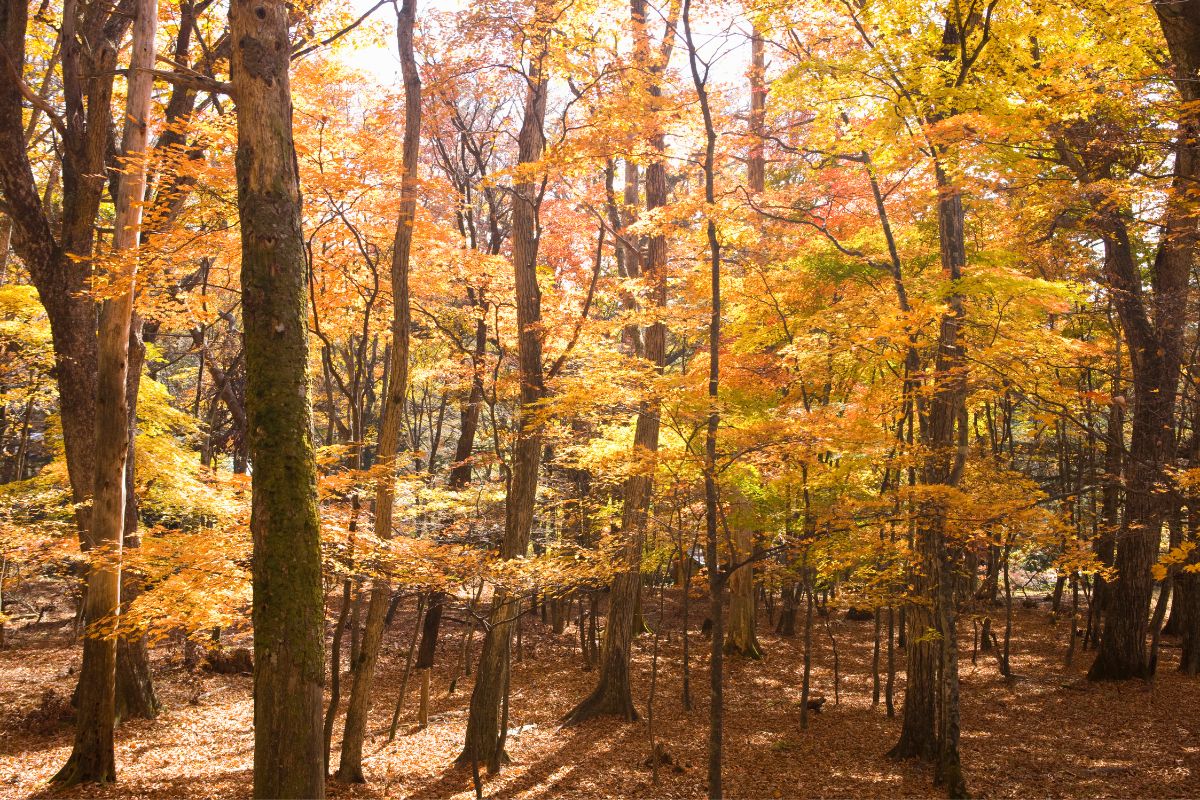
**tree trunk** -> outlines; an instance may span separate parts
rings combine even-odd
[[[1179,222],[1188,234],[1178,249],[1195,249],[1196,241],[1192,188],[1200,168],[1200,142],[1197,137],[1200,120],[1196,105],[1200,98],[1200,86],[1196,83],[1200,72],[1200,0],[1183,0],[1172,4],[1156,4],[1154,8],[1161,25],[1175,71],[1174,78],[1181,97],[1186,104],[1176,151],[1176,173],[1181,180],[1176,187],[1180,202],[1187,204]],[[1182,638],[1182,652],[1180,670],[1193,675],[1200,673],[1200,577],[1197,573],[1180,570],[1175,579],[1176,600],[1173,604],[1172,621]],[[1192,427],[1191,466],[1197,466],[1196,457],[1200,448],[1200,436],[1196,423],[1200,421],[1200,405],[1196,405],[1197,412]],[[1197,510],[1189,504],[1189,525],[1192,541],[1197,539]],[[1191,564],[1200,563],[1200,548],[1192,553]],[[1186,296],[1172,301],[1186,307]],[[1180,264],[1190,262],[1186,253]],[[1178,292],[1179,276],[1173,279]],[[1177,328],[1183,320],[1173,320]],[[1158,293],[1160,283],[1154,287]]]
[[[916,538],[918,565],[913,580],[918,601],[908,606],[909,628],[906,644],[908,676],[901,738],[889,754],[898,758],[921,758],[935,765],[935,781],[944,786],[951,797],[963,797],[967,793],[959,756],[959,693],[956,630],[956,572],[961,549],[947,541],[945,528],[948,509],[944,500],[933,498],[919,502]],[[947,299],[949,310],[941,316],[934,384],[927,419],[922,419],[921,436],[930,454],[924,460],[921,479],[926,486],[954,486],[960,480],[967,452],[966,365],[960,335],[964,315],[963,296],[953,289]],[[960,190],[953,184],[946,168],[944,147],[935,151],[935,174],[939,191],[937,207],[941,262],[945,277],[954,283],[960,280],[966,263],[965,214]],[[947,21],[943,40],[948,46],[963,34],[952,21]]]
[[[802,678],[801,693],[801,729],[808,729],[808,704],[810,693],[813,617],[813,607],[812,574],[808,562],[807,546],[804,558],[802,585],[801,590],[805,600],[805,615]]]
[[[1154,5],[1174,67],[1174,80],[1182,101],[1174,150],[1174,178],[1165,215],[1165,225],[1150,272],[1150,296],[1144,290],[1145,279],[1123,220],[1112,210],[1121,206],[1103,193],[1105,188],[1088,188],[1099,215],[1105,250],[1105,277],[1130,350],[1134,396],[1133,421],[1126,481],[1126,514],[1116,543],[1116,581],[1105,589],[1105,615],[1097,657],[1087,675],[1094,680],[1150,677],[1150,657],[1145,643],[1153,584],[1151,568],[1157,558],[1164,516],[1172,497],[1159,489],[1175,453],[1176,399],[1182,361],[1190,276],[1198,242],[1190,189],[1200,175],[1200,88],[1196,80],[1200,65],[1200,2],[1188,0],[1179,3]]]
[[[499,555],[504,561],[526,555],[532,526],[542,447],[542,423],[537,419],[536,405],[544,395],[540,293],[537,280],[538,220],[540,197],[538,185],[528,176],[514,184],[511,234],[518,326],[518,364],[521,388],[516,437],[509,467],[505,527]],[[503,760],[500,723],[500,708],[508,673],[511,637],[521,601],[498,586],[492,604],[471,700],[463,750],[457,760],[460,765],[486,763],[493,769]],[[548,77],[544,62],[547,58],[549,29],[543,29],[538,50],[531,63],[523,120],[518,139],[518,164],[533,164],[540,160],[543,149]],[[545,26],[546,4],[539,0],[534,11],[537,27]]]
[[[1149,677],[1149,655],[1146,648],[1149,610],[1153,588],[1151,568],[1157,558],[1161,536],[1163,500],[1156,492],[1166,449],[1161,441],[1173,415],[1174,381],[1152,380],[1138,370],[1136,358],[1134,379],[1135,403],[1129,462],[1127,470],[1125,516],[1117,541],[1115,561],[1116,580],[1105,586],[1105,609],[1099,651],[1088,675],[1092,680],[1114,680]]]
[[[258,798],[324,797],[322,702],[324,678],[324,614],[314,452],[308,384],[308,318],[305,250],[301,229],[301,201],[291,123],[288,6],[280,0],[232,0],[229,11],[232,52],[231,72],[237,106],[237,177],[242,246],[241,267],[249,449],[252,462],[252,496],[255,743],[253,793]]]
[[[93,546],[90,530],[92,486],[95,475],[97,360],[96,311],[90,284],[97,215],[104,190],[113,130],[111,101],[120,43],[134,16],[125,5],[85,16],[65,14],[61,34],[66,43],[60,60],[66,110],[62,152],[62,215],[53,225],[35,183],[28,155],[21,88],[16,80],[0,80],[0,181],[11,226],[11,245],[28,270],[50,321],[64,448],[81,550],[87,553]],[[114,774],[111,738],[114,656],[111,640],[91,638],[85,645],[85,658],[77,691],[90,705],[77,720],[76,747],[67,764],[56,777],[63,782],[109,780]],[[25,64],[29,5],[17,2],[0,4],[0,36],[10,70],[20,72]],[[80,615],[105,616],[105,605],[118,603],[119,591],[112,592],[113,577],[96,572],[97,582],[108,583],[110,598],[100,591],[96,606],[79,608]],[[55,161],[52,174],[57,174],[60,165]]]
[[[430,673],[434,663],[441,620],[446,596],[442,591],[430,592],[428,609],[422,622],[421,638],[416,661],[416,666],[420,679],[420,701],[418,717],[418,725],[423,730],[428,724],[428,712],[430,697]]]
[[[761,194],[765,189],[765,111],[766,95],[764,42],[760,33],[755,29],[751,35],[751,61],[748,72],[750,93],[750,107],[749,126],[752,139],[747,164],[747,181],[751,192]],[[728,638],[725,647],[726,654],[759,660],[763,654],[756,635],[754,588],[754,571],[749,563],[734,572],[730,580],[730,613]],[[743,525],[735,533],[737,552],[731,555],[731,561],[737,563],[749,559],[753,551],[752,532]]]
[[[641,567],[648,511],[653,491],[654,453],[658,450],[659,430],[659,403],[656,389],[650,388],[650,396],[641,401],[635,426],[633,457],[639,463],[624,484],[621,532],[625,538],[623,570],[615,576],[611,589],[608,619],[601,648],[598,682],[592,693],[575,707],[565,718],[565,724],[575,724],[599,715],[616,715],[630,722],[639,719],[633,704],[629,674],[629,665],[634,635],[645,626],[640,617]],[[650,71],[650,98],[660,98],[659,75],[669,56],[674,34],[670,21],[663,45],[665,58],[655,61],[650,49],[645,0],[629,0],[637,59]],[[649,237],[645,263],[640,273],[653,288],[652,297],[656,308],[664,309],[667,301],[666,264],[667,246],[664,234],[654,233]],[[665,205],[667,200],[664,135],[656,131],[649,139],[656,156],[648,166],[646,180],[646,209],[650,212]],[[665,360],[666,326],[660,321],[652,324],[642,334],[642,354],[656,374],[661,374]]]
[[[1179,671],[1192,676],[1200,675],[1200,573],[1186,569],[1180,569],[1175,579],[1176,590],[1175,602],[1180,618],[1181,652]],[[1190,540],[1198,545],[1192,550],[1187,567],[1200,570],[1200,509],[1196,505],[1190,505],[1188,511],[1188,527]]]
[[[1181,572],[1175,577],[1176,589],[1176,603],[1180,611],[1181,619],[1181,654],[1179,671],[1192,676],[1200,675],[1200,574],[1193,572]],[[1200,548],[1194,552],[1190,563],[1193,567],[1200,563]]]
[[[105,299],[100,312],[96,390],[92,519],[84,620],[87,627],[77,700],[76,737],[70,758],[53,779],[55,783],[104,782],[115,780],[114,729],[116,714],[116,658],[120,601],[120,575],[126,511],[126,470],[129,447],[128,373],[137,259],[145,184],[145,153],[148,140],[148,123],[158,11],[155,0],[139,0],[136,7],[125,118],[121,149],[124,160],[118,184],[114,237],[117,294]]]
[[[407,693],[407,688],[410,680],[414,658],[417,649],[418,639],[421,633],[425,614],[426,596],[421,594],[418,599],[413,628],[405,660],[405,664],[395,706],[393,711],[389,728],[388,741],[394,741],[398,726],[399,718]]]
[[[734,570],[730,577],[730,600],[728,633],[724,648],[725,654],[757,660],[763,656],[756,634],[754,583],[753,568],[749,563]],[[752,533],[744,526],[739,526],[735,533],[736,552],[731,553],[731,562],[737,564],[750,558],[753,551]]]
[[[473,373],[471,387],[468,399],[461,410],[459,436],[448,481],[451,488],[461,489],[470,483],[472,472],[471,458],[473,451],[484,393],[483,379],[480,373],[482,359],[486,352],[487,342],[487,324],[485,320],[486,307],[482,301],[482,297],[472,292],[472,298],[480,298],[476,303],[479,310],[475,330],[475,344],[472,356]]]
[[[8,279],[7,268],[9,257],[12,228],[12,221],[6,214],[0,217],[0,283],[7,283]]]
[[[403,141],[403,171],[400,210],[397,221],[391,270],[393,300],[391,376],[384,402],[376,462],[387,467],[387,472],[377,485],[375,503],[375,536],[380,539],[391,539],[395,492],[395,462],[408,387],[409,332],[410,324],[409,291],[409,267],[416,202],[416,187],[421,125],[421,84],[413,47],[413,34],[416,12],[416,0],[405,0],[398,12],[397,35],[405,88],[405,127]],[[352,665],[353,679],[337,774],[342,781],[365,782],[362,770],[362,748],[370,706],[372,686],[391,590],[386,581],[376,578],[371,589],[361,649]]]
[[[1103,618],[1098,654],[1087,675],[1091,680],[1114,680],[1149,677],[1149,655],[1146,645],[1153,580],[1151,569],[1158,556],[1166,499],[1158,490],[1163,468],[1174,451],[1174,409],[1180,363],[1169,354],[1178,349],[1176,342],[1167,347],[1162,333],[1155,335],[1140,312],[1115,299],[1129,341],[1133,372],[1134,410],[1125,485],[1125,515],[1116,538],[1114,581],[1105,583]],[[1121,229],[1104,240],[1111,281],[1118,284],[1135,273],[1134,259]]]
[[[765,112],[767,92],[765,77],[765,62],[764,41],[760,32],[756,28],[751,35],[751,60],[748,72],[750,92],[750,103],[749,126],[752,139],[747,164],[747,180],[750,191],[758,194],[765,191]]]
[[[1110,407],[1106,425],[1104,464],[1104,484],[1102,489],[1099,531],[1095,546],[1098,562],[1107,567],[1113,567],[1115,548],[1115,533],[1120,524],[1120,506],[1121,478],[1124,444],[1124,415],[1122,406],[1114,401]],[[1098,572],[1095,577],[1092,599],[1090,604],[1088,628],[1091,633],[1090,638],[1094,644],[1098,642],[1103,621],[1103,611],[1107,603],[1108,580]],[[1118,339],[1116,355],[1116,373],[1113,379],[1114,395],[1120,392],[1120,343]]]
[[[893,718],[895,714],[894,701],[894,686],[896,670],[895,663],[895,627],[896,617],[894,608],[889,606],[888,611],[887,644],[887,674],[884,693],[887,718]]]
[[[710,211],[706,224],[711,294],[708,345],[708,404],[703,471],[705,506],[706,551],[712,633],[710,656],[710,698],[708,754],[708,795],[711,800],[720,800],[723,795],[722,767],[723,747],[723,651],[724,625],[722,596],[725,580],[720,566],[718,548],[717,440],[720,418],[719,411],[721,304],[721,246],[715,221],[711,214],[715,201],[715,155],[717,135],[709,102],[706,67],[702,78],[699,66],[699,57],[690,26],[690,0],[684,0],[682,14],[689,64],[704,124],[706,146],[703,164],[705,199]]]
[[[338,617],[335,624],[330,651],[330,698],[323,725],[323,761],[326,774],[328,775],[333,729],[341,697],[341,649],[351,603],[352,582],[346,578],[342,585],[342,597]]]
[[[796,628],[798,584],[793,578],[788,577],[784,579],[781,589],[781,611],[774,631],[780,636],[792,637],[796,636]]]
[[[154,719],[160,709],[153,685],[147,644],[144,633],[125,626],[117,642],[116,661],[116,692],[115,705],[117,722],[128,719]],[[125,475],[126,493],[123,532],[123,548],[127,550],[140,547],[138,502],[135,492],[135,481],[137,396],[146,348],[141,335],[142,321],[135,312],[129,344],[129,365],[126,385],[129,410],[128,451]],[[141,576],[122,571],[121,602],[125,609],[142,591]]]
[[[872,661],[872,708],[877,707],[881,696],[881,677],[880,670],[881,648],[882,608],[875,608],[874,615]]]

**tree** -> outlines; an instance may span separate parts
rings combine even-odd
[[[120,613],[121,555],[126,518],[126,461],[129,451],[129,385],[130,339],[146,169],[145,165],[158,13],[156,0],[142,0],[136,5],[124,125],[121,146],[122,172],[118,180],[114,248],[118,262],[116,295],[105,300],[101,308],[97,367],[93,496],[84,620],[88,627],[77,699],[78,714],[74,747],[67,762],[55,777],[55,782],[66,784],[115,781],[114,729],[116,714],[117,633]]]
[[[107,144],[112,134],[111,102],[119,42],[129,28],[131,3],[127,0],[107,15],[91,2],[64,21],[61,71],[63,76],[65,116],[47,114],[64,140],[61,174],[63,202],[61,228],[56,231],[44,209],[30,163],[22,121],[23,79],[29,18],[26,3],[7,3],[0,11],[4,25],[5,73],[0,86],[0,123],[5,157],[0,158],[0,173],[12,226],[12,247],[26,265],[50,320],[54,344],[66,457],[82,549],[89,545],[91,482],[95,473],[93,450],[95,431],[96,364],[95,307],[88,295],[95,235],[95,222],[103,194]]]
[[[506,477],[505,522],[499,557],[507,561],[524,555],[529,545],[542,451],[542,422],[538,417],[537,405],[545,393],[542,357],[541,298],[537,275],[541,189],[529,169],[541,159],[545,143],[544,128],[549,77],[547,60],[551,30],[551,7],[545,2],[536,3],[529,38],[534,48],[526,77],[527,86],[522,123],[518,137],[518,175],[514,182],[511,235],[518,332],[518,370],[520,394],[516,439]],[[463,751],[457,759],[460,764],[486,764],[490,772],[497,772],[504,757],[502,743],[504,719],[500,711],[508,680],[511,638],[521,607],[521,599],[498,586],[492,602],[472,694]]]
[[[1174,176],[1162,237],[1151,265],[1149,287],[1145,287],[1128,227],[1128,215],[1119,199],[1111,196],[1100,182],[1113,166],[1107,159],[1101,163],[1085,149],[1063,148],[1063,154],[1087,193],[1105,249],[1105,278],[1130,349],[1134,403],[1126,487],[1126,511],[1115,550],[1116,579],[1104,589],[1105,608],[1099,650],[1088,675],[1095,680],[1149,678],[1154,660],[1146,645],[1153,582],[1151,571],[1160,547],[1162,525],[1180,500],[1176,491],[1163,492],[1164,470],[1176,455],[1176,406],[1181,368],[1184,361],[1183,340],[1190,276],[1199,242],[1190,188],[1200,174],[1200,114],[1195,107],[1200,98],[1194,77],[1200,69],[1200,52],[1195,39],[1200,30],[1200,4],[1191,0],[1177,5],[1154,5],[1174,68],[1174,82],[1182,101],[1174,147]],[[1181,581],[1184,608],[1193,605],[1194,581]]]
[[[737,524],[734,533],[735,552],[730,555],[731,562],[744,564],[730,576],[730,604],[728,633],[724,648],[726,654],[753,659],[761,658],[763,654],[756,633],[755,613],[756,609],[754,568],[752,562],[754,555],[754,533],[751,527],[752,520],[746,519]],[[764,124],[766,95],[764,42],[758,31],[751,31],[751,60],[748,72],[750,95],[749,133],[751,137],[749,157],[747,161],[747,183],[749,192],[760,195],[765,191],[765,135]]]
[[[947,537],[947,498],[940,487],[954,487],[960,482],[968,450],[967,369],[962,332],[965,314],[963,297],[957,288],[967,261],[964,205],[961,190],[954,177],[959,168],[951,150],[941,142],[930,141],[938,193],[937,216],[941,267],[950,285],[946,312],[940,316],[932,394],[927,411],[920,420],[921,442],[928,449],[921,470],[921,485],[934,488],[919,507],[916,533],[918,556],[915,580],[919,602],[908,607],[907,680],[904,708],[904,725],[899,742],[890,753],[897,757],[922,757],[935,763],[935,781],[945,786],[951,798],[967,795],[959,754],[959,706],[956,576],[962,550]],[[956,10],[946,16],[938,60],[956,66],[946,84],[952,89],[965,85],[991,34],[993,3]],[[944,107],[930,109],[927,124],[933,127],[962,111],[950,99]]]
[[[293,141],[289,70],[290,44],[287,6],[279,0],[233,0],[228,11],[233,48],[231,70],[237,110],[237,187],[242,246],[241,276],[245,329],[246,393],[253,495],[250,525],[254,543],[254,654],[255,736],[254,793],[256,797],[324,797],[321,714],[324,677],[323,606],[315,466],[308,386],[307,284],[301,222],[301,199]]]
[[[409,267],[416,203],[416,186],[421,127],[421,83],[413,47],[413,34],[416,12],[416,0],[406,0],[398,11],[397,34],[404,79],[405,109],[401,198],[392,255],[391,280],[393,299],[391,376],[384,401],[376,460],[386,468],[377,485],[375,501],[375,535],[382,540],[391,538],[396,476],[395,472],[400,430],[408,388],[409,333],[410,321],[409,296]],[[344,731],[338,777],[347,781],[364,782],[361,761],[373,676],[381,642],[391,590],[386,581],[376,579],[372,588],[359,658],[352,666],[354,679]]]
[[[723,650],[724,630],[723,593],[726,574],[720,568],[718,544],[718,516],[720,512],[717,488],[717,439],[720,420],[719,395],[720,377],[721,289],[721,245],[714,216],[716,199],[715,179],[717,134],[707,88],[710,65],[702,60],[694,41],[690,21],[690,0],[683,0],[682,16],[689,65],[703,120],[705,149],[702,164],[711,298],[708,331],[708,373],[707,390],[708,410],[705,429],[703,471],[706,542],[705,551],[708,576],[711,625],[709,738],[708,745],[708,793],[710,800],[719,800],[723,796],[722,775],[723,719]]]
[[[613,580],[608,618],[600,654],[599,674],[596,688],[566,716],[567,723],[577,723],[600,714],[619,715],[632,722],[639,717],[633,704],[629,675],[629,666],[641,589],[642,562],[648,513],[653,491],[654,454],[658,449],[660,429],[660,404],[652,388],[650,397],[641,401],[635,424],[633,451],[636,471],[625,480],[622,496],[621,532],[625,539],[622,569]],[[645,0],[630,0],[630,10],[635,42],[635,58],[647,68],[649,81],[646,91],[651,103],[662,97],[661,74],[673,50],[677,4],[672,4],[658,51],[651,55]],[[657,313],[665,312],[667,301],[667,239],[660,230],[649,235],[644,262],[638,248],[625,248],[627,272],[650,281]],[[654,133],[649,137],[651,160],[646,173],[646,209],[649,214],[667,204],[665,137],[657,120]],[[640,337],[643,344],[642,358],[661,376],[666,352],[666,325],[661,319],[650,324]]]

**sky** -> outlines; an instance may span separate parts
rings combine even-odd
[[[718,49],[723,53],[713,67],[711,77],[715,83],[737,83],[744,80],[749,61],[749,45],[744,36],[737,33],[746,29],[746,24],[734,24],[732,36],[716,39],[729,25],[729,16],[725,14],[711,15],[707,13],[692,16],[693,32],[702,54],[714,52]],[[388,4],[375,11],[371,19],[377,25],[382,25],[387,32],[382,44],[363,44],[343,51],[342,58],[348,65],[373,74],[381,84],[398,86],[400,82],[400,64],[395,45],[395,12]],[[418,26],[422,13],[431,10],[450,12],[461,10],[469,5],[470,0],[417,0]],[[376,4],[377,0],[347,0],[356,16],[367,12]],[[672,63],[676,68],[684,69],[683,47],[677,43]]]

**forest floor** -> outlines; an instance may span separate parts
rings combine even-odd
[[[1184,797],[1200,795],[1200,682],[1177,674],[1178,648],[1167,639],[1154,686],[1138,683],[1092,684],[1083,679],[1092,653],[1077,653],[1073,667],[1063,665],[1069,630],[1043,609],[1020,609],[1015,617],[1011,681],[1000,676],[994,655],[982,652],[972,664],[971,624],[964,618],[961,657],[963,761],[970,789],[975,797]],[[250,677],[185,671],[178,647],[155,650],[156,686],[164,708],[157,720],[125,722],[117,734],[118,784],[56,794],[46,783],[70,752],[71,725],[37,712],[48,689],[60,702],[71,693],[81,655],[65,627],[10,630],[8,648],[0,652],[0,797],[235,798],[250,795],[253,738]],[[657,786],[644,763],[650,751],[646,719],[653,635],[641,636],[634,663],[635,699],[644,719],[632,725],[605,719],[562,730],[556,722],[591,688],[596,672],[585,671],[574,624],[559,636],[533,617],[524,619],[522,658],[513,668],[508,749],[513,762],[483,785],[486,798],[705,797],[708,702],[707,644],[696,631],[701,613],[692,608],[691,679],[695,708],[686,713],[681,704],[682,650],[677,607],[670,592],[661,644],[653,727],[673,763],[659,768]],[[759,636],[767,657],[759,662],[726,659],[724,782],[730,798],[863,797],[937,797],[925,767],[885,756],[899,735],[904,653],[897,649],[896,718],[871,705],[872,623],[833,619],[840,664],[840,702],[835,704],[830,639],[821,617],[814,628],[813,691],[828,698],[822,713],[811,715],[808,731],[800,728],[802,637],[782,638],[765,629]],[[471,679],[463,679],[454,695],[446,694],[461,635],[450,625],[434,673],[429,728],[416,730],[416,681],[411,682],[397,739],[387,743],[387,726],[397,697],[414,619],[411,601],[404,605],[386,639],[364,763],[368,785],[329,784],[331,798],[472,798],[470,771],[450,767],[462,744]],[[648,599],[648,622],[657,622],[657,606]]]

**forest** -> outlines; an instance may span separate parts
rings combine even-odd
[[[426,798],[1189,797],[1200,790],[1200,0],[0,0],[0,798]]]

